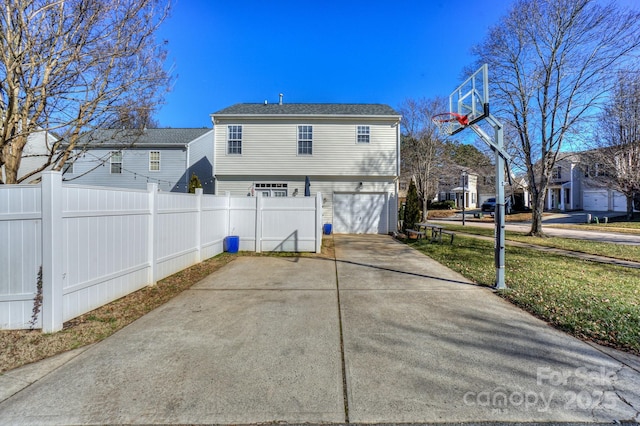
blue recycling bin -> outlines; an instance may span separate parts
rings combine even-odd
[[[326,235],[330,235],[332,232],[332,224],[328,223],[323,225],[323,233]]]
[[[225,238],[225,251],[229,253],[238,253],[239,249],[239,236],[229,236]]]

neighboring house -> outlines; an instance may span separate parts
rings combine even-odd
[[[190,178],[193,172],[200,179],[205,194],[214,194],[213,155],[213,130],[206,128],[160,128],[133,131],[111,130],[94,131],[79,142],[77,156],[74,161],[65,165],[63,172],[63,179],[70,183],[138,189],[145,189],[148,183],[157,183],[160,190],[175,192],[187,192]]]
[[[627,205],[625,196],[616,190],[606,187],[606,180],[598,179],[606,176],[607,172],[600,164],[594,162],[588,152],[565,154],[557,160],[552,171],[552,175],[545,202],[546,209],[566,211],[573,210],[600,211],[626,212]]]
[[[474,209],[479,207],[478,201],[479,197],[478,175],[470,170],[459,167],[452,168],[461,170],[451,175],[442,177],[438,182],[439,186],[438,190],[437,201],[444,201],[451,200],[455,201],[457,208],[461,209],[463,206],[463,198],[465,209]]]
[[[18,180],[31,172],[40,168],[48,161],[49,154],[52,150],[53,146],[58,140],[52,133],[44,131],[41,131],[30,134],[23,149],[20,165],[18,172]],[[36,173],[21,183],[37,182],[40,177],[40,173]],[[4,166],[1,167],[0,172],[3,182],[6,181]]]
[[[335,233],[385,233],[396,230],[399,163],[400,115],[389,106],[377,104],[280,104],[236,104],[211,115],[214,126],[216,193],[223,194],[228,191],[233,195],[290,197],[305,195],[305,181],[308,176],[311,194],[323,193],[323,222],[332,223]]]

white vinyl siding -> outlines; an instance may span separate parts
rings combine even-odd
[[[302,125],[298,127],[298,134],[297,143],[298,155],[313,155],[313,127],[308,125]]]
[[[160,151],[150,151],[149,154],[149,171],[160,171]]]
[[[370,144],[358,144],[354,142],[357,127],[362,121],[336,120],[324,122],[313,122],[313,155],[297,155],[297,129],[299,122],[284,120],[247,120],[243,122],[242,137],[243,151],[242,156],[226,155],[227,123],[221,123],[215,126],[215,139],[216,175],[246,175],[249,169],[254,176],[280,176],[285,170],[287,175],[354,176],[379,176],[392,177],[396,176],[397,158],[397,126],[395,121],[387,120],[371,121],[368,125],[370,129]]]
[[[110,173],[113,174],[122,174],[122,163],[123,161],[122,152],[112,152],[110,158]]]

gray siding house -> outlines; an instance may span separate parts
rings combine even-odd
[[[385,233],[396,230],[399,164],[400,114],[387,105],[373,104],[266,104],[236,104],[211,115],[214,126],[214,137],[216,192],[222,194],[228,191],[233,195],[290,197],[304,196],[307,178],[310,183],[310,194],[323,193],[323,222],[332,223],[336,233]]]
[[[93,132],[81,141],[82,150],[77,152],[75,160],[66,166],[63,172],[63,180],[70,183],[138,189],[146,189],[148,183],[157,183],[160,190],[175,192],[187,192],[191,174],[195,173],[201,181],[204,193],[213,194],[215,189],[213,170],[213,130],[205,128],[183,128],[177,129],[164,128],[160,129],[146,129],[134,132],[117,130],[102,130]]]

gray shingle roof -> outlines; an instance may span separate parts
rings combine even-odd
[[[144,146],[183,146],[212,130],[209,128],[156,128],[152,129],[136,130],[106,129],[95,130],[81,137],[79,145],[101,146],[119,146],[123,145]]]
[[[276,104],[261,104],[241,103],[230,106],[212,114],[213,116],[228,115],[271,115],[275,116],[282,115],[328,115],[347,116],[351,115],[356,116],[399,116],[400,114],[388,105],[380,104],[298,104],[294,103]]]

